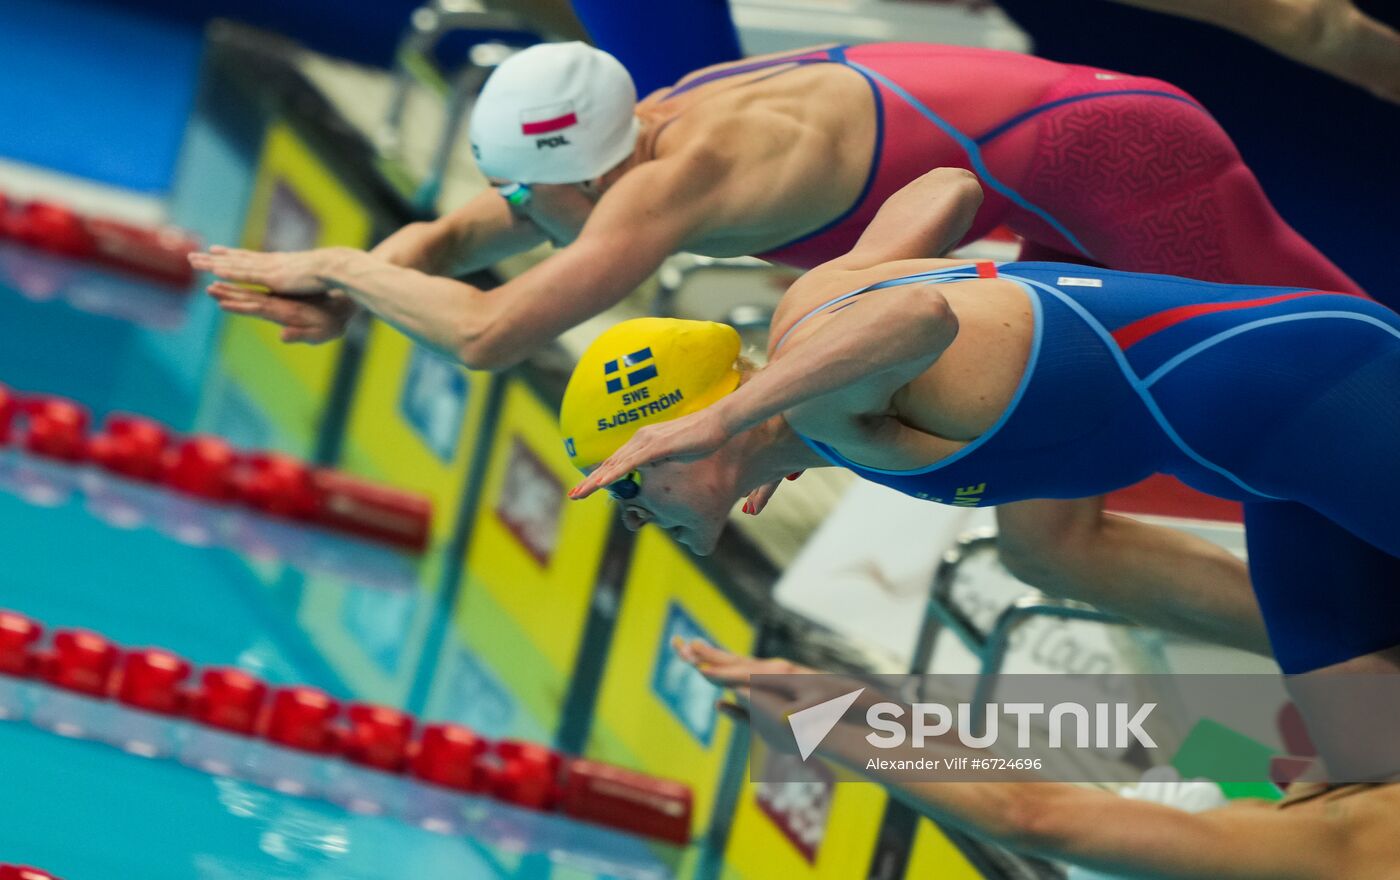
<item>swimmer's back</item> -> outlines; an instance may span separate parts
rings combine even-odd
[[[714,187],[722,189],[701,240],[689,243],[690,248],[713,256],[746,255],[788,242],[808,217],[840,214],[860,191],[868,173],[876,138],[871,93],[859,73],[831,65],[815,65],[798,69],[780,67],[781,75],[773,76],[771,71],[719,80],[669,98],[666,91],[653,94],[637,107],[645,128],[638,149],[645,160],[665,160],[701,147],[726,168],[716,177]],[[812,94],[824,94],[824,101],[811,100]]]

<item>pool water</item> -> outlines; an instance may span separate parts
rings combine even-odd
[[[0,678],[0,780],[0,861],[34,864],[69,880],[275,878],[658,878],[675,876],[664,849],[612,831],[421,786],[403,779],[280,750],[30,684]],[[275,683],[311,684],[343,699],[402,701],[404,690],[384,683],[436,679],[455,717],[489,735],[541,738],[506,689],[490,679],[466,649],[453,641],[428,639],[442,611],[423,587],[414,560],[373,545],[197,501],[9,449],[0,451],[0,606],[31,616],[48,626],[90,628],[125,646],[161,646],[204,666],[237,666]],[[129,278],[71,266],[9,247],[0,258],[0,380],[17,391],[63,394],[91,407],[96,421],[112,410],[138,411],[186,431],[198,423],[202,367],[160,355],[182,333],[203,332],[189,316],[209,306],[200,298],[137,290]],[[329,656],[357,656],[359,664],[327,662]]]

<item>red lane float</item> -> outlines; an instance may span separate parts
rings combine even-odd
[[[563,765],[563,756],[547,747],[515,740],[501,740],[479,760],[487,789],[493,796],[512,804],[538,810],[552,809],[559,800],[559,780]]]
[[[151,648],[134,651],[126,655],[118,677],[115,695],[119,702],[157,714],[176,715],[183,714],[188,699],[183,687],[193,671],[189,661],[164,649]]]
[[[409,772],[419,780],[463,792],[480,792],[485,790],[485,781],[478,762],[488,749],[488,743],[473,731],[461,725],[442,723],[425,725],[411,756]]]
[[[337,750],[339,736],[333,723],[340,710],[339,703],[323,691],[309,687],[292,687],[280,689],[274,693],[271,706],[263,722],[261,733],[268,740],[293,749],[319,754],[329,754]]]
[[[33,867],[5,864],[0,864],[0,880],[60,880],[56,876],[42,870]]]
[[[574,759],[568,766],[561,796],[560,809],[566,815],[589,822],[605,825],[635,834],[678,844],[689,842],[693,816],[693,795],[689,787],[681,783],[651,777],[622,768],[584,759]]]
[[[342,751],[346,759],[354,763],[390,772],[400,772],[406,765],[416,723],[411,716],[393,708],[363,704],[351,704],[346,711],[346,728],[342,738]]]
[[[28,246],[70,258],[95,261],[118,269],[138,274],[162,283],[189,289],[196,277],[188,262],[188,255],[199,249],[199,242],[187,232],[167,227],[148,228],[105,218],[86,217],[62,205],[42,200],[13,204],[0,195],[0,236],[12,238]]]
[[[101,431],[89,437],[90,416],[86,408],[66,398],[46,395],[19,397],[0,385],[0,445],[15,439],[33,454],[69,462],[89,462],[113,474],[140,481],[160,483],[180,493],[209,501],[235,501],[271,516],[307,522],[414,552],[424,552],[430,542],[433,510],[428,497],[356,478],[328,468],[315,468],[291,456],[267,451],[243,453],[221,438],[208,435],[177,436],[160,422],[137,415],[116,412],[108,417]]]
[[[200,684],[191,701],[191,717],[201,724],[244,735],[251,735],[255,732],[270,689],[265,682],[241,670],[224,668],[212,668],[204,671]]]
[[[87,433],[91,417],[86,409],[75,402],[59,397],[41,396],[24,399],[21,407],[26,417],[24,445],[29,452],[49,458],[73,462],[84,460],[87,450]]]
[[[372,483],[329,469],[315,471],[312,478],[317,503],[310,519],[322,526],[395,545],[418,552],[425,550],[429,544],[432,507],[430,500],[423,496]]]
[[[50,651],[41,656],[41,670],[44,679],[57,687],[92,696],[103,697],[107,695],[122,652],[114,644],[101,635],[85,630],[60,630],[54,634]]]
[[[8,444],[11,438],[14,419],[18,408],[15,398],[6,386],[0,385],[0,446]]]
[[[0,674],[26,678],[36,672],[38,659],[37,646],[43,635],[43,628],[28,617],[8,611],[0,611]]]
[[[44,201],[32,201],[9,211],[9,218],[4,228],[8,235],[29,246],[72,258],[87,258],[94,254],[95,243],[92,235],[88,230],[83,218],[64,206]]]
[[[102,432],[92,437],[88,443],[88,458],[109,472],[133,479],[150,482],[158,480],[164,472],[166,454],[172,439],[170,430],[158,422],[139,416],[118,413],[108,417]]]
[[[108,265],[181,287],[187,287],[193,283],[195,274],[188,261],[188,255],[199,249],[199,242],[186,232],[166,227],[150,229],[101,218],[90,218],[85,221],[85,229],[91,243],[88,256]]]
[[[389,773],[404,773],[422,782],[465,793],[484,794],[525,809],[562,812],[577,819],[680,845],[688,842],[694,802],[688,786],[594,761],[567,757],[547,746],[516,740],[490,742],[465,726],[448,723],[419,724],[411,715],[390,707],[352,702],[342,713],[340,702],[317,688],[293,686],[274,689],[241,669],[206,668],[193,688],[187,684],[194,672],[191,662],[163,648],[124,650],[99,634],[79,629],[56,630],[47,649],[40,648],[44,627],[24,615],[0,609],[0,673],[16,677],[38,676],[52,685],[99,699],[110,699],[146,712],[191,719],[194,723],[316,755],[337,756],[357,765]]]
[[[230,444],[220,438],[204,435],[197,435],[182,440],[166,453],[162,483],[182,493],[207,500],[221,501],[234,498],[235,469],[238,464],[238,454]]]
[[[295,519],[306,519],[312,516],[318,505],[317,494],[312,482],[312,471],[306,464],[292,457],[272,452],[258,452],[247,456],[240,471],[235,478],[235,493],[238,499],[253,508],[272,515]]]

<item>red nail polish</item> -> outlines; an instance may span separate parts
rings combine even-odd
[[[785,479],[789,481],[794,481],[801,476],[803,472],[799,471],[788,475]]]

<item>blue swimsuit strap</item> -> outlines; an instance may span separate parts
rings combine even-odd
[[[978,278],[976,263],[941,268],[922,273],[881,281],[833,298],[813,308],[791,325],[783,334],[773,348],[775,354],[795,330],[807,321],[833,306],[867,293],[888,288],[923,282],[930,283],[944,283],[963,280],[973,280]]]
[[[1094,333],[1100,338],[1108,355],[1113,359],[1122,375],[1139,397],[1146,409],[1168,440],[1196,464],[1221,476],[1248,493],[1265,500],[1281,500],[1277,497],[1255,488],[1226,468],[1208,459],[1188,444],[1168,419],[1152,392],[1151,388],[1133,369],[1124,353],[1114,341],[1110,332],[1085,306],[1057,286],[1013,273],[1001,276],[1046,293],[1070,309]]]
[[[1026,368],[1008,405],[992,427],[958,451],[931,464],[918,468],[903,470],[888,470],[861,464],[847,458],[833,447],[800,434],[799,439],[819,455],[836,465],[869,474],[873,473],[899,477],[918,477],[942,470],[968,457],[991,441],[1011,418],[1027,391],[1039,360],[1044,331],[1043,305],[1035,289],[1000,271],[1003,266],[1014,268],[1016,264],[994,263],[997,268],[995,277],[1015,279],[1029,297],[1034,316],[1034,332]],[[775,353],[796,326],[818,313],[845,300],[876,290],[916,283],[946,283],[989,278],[979,272],[979,267],[989,261],[979,261],[974,264],[946,267],[928,272],[886,280],[832,299],[806,314],[787,331],[774,349]]]
[[[819,63],[840,63],[844,61],[845,45],[824,50],[825,54],[818,55],[810,51],[795,55],[776,58],[769,58],[712,71],[676,86],[660,100],[664,101],[698,87],[719,80],[789,64],[800,66]]]

